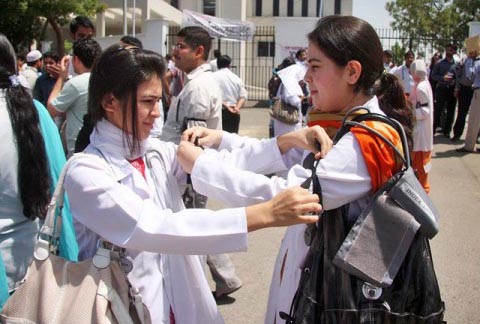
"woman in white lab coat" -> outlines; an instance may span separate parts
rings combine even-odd
[[[328,16],[319,20],[316,27],[308,36],[308,70],[305,76],[313,101],[313,109],[334,116],[342,116],[353,108],[362,106],[377,114],[386,114],[399,120],[410,135],[412,124],[412,111],[407,107],[402,89],[397,78],[384,72],[382,60],[382,46],[373,28],[366,22],[355,17],[341,16]],[[304,129],[268,140],[257,141],[202,128],[192,128],[183,133],[184,140],[197,139],[199,144],[220,149],[217,151],[207,150],[203,152],[189,143],[182,142],[176,154],[186,170],[191,173],[193,186],[201,193],[220,200],[231,206],[241,206],[260,202],[291,186],[301,184],[311,176],[311,170],[302,166],[302,161],[309,152],[305,151],[302,158],[295,161],[284,154],[293,146],[309,149],[316,138],[311,134],[322,134],[308,129]],[[399,167],[392,150],[372,142],[375,138],[352,130],[343,136],[326,155],[329,147],[322,147],[322,152],[317,152],[316,157],[322,157],[315,171],[322,187],[322,202],[324,210],[331,210],[347,205],[348,211],[343,219],[351,224],[359,215],[371,196]],[[293,298],[298,286],[308,247],[304,241],[305,225],[295,225],[288,228],[282,242],[276,262],[271,284],[265,324],[284,323],[285,319],[280,318],[279,312],[289,313]],[[354,323],[344,319],[356,313],[328,307],[342,300],[343,290],[334,281],[329,297],[325,296],[326,305],[317,305],[326,323]],[[270,178],[250,172],[259,166],[275,166],[276,172],[281,161],[288,173],[285,179],[274,177]],[[380,130],[386,136],[398,144],[398,134],[387,127]]]
[[[89,111],[95,126],[90,138],[90,144],[85,151],[88,155],[75,161],[66,175],[65,184],[75,222],[77,238],[80,250],[79,260],[95,254],[97,242],[100,238],[125,248],[133,263],[133,269],[129,274],[130,282],[138,288],[151,314],[153,323],[222,323],[223,319],[219,313],[205,277],[199,255],[241,251],[245,251],[247,246],[247,232],[265,227],[315,221],[316,217],[302,215],[309,211],[319,211],[318,198],[299,188],[283,193],[269,202],[249,207],[216,211],[185,209],[178,187],[179,183],[185,183],[186,175],[177,162],[175,155],[176,145],[149,138],[150,132],[159,113],[159,104],[162,94],[162,77],[165,69],[163,61],[157,53],[137,48],[114,45],[104,51],[93,67],[89,87]]]

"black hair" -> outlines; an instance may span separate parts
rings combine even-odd
[[[291,57],[287,57],[283,59],[282,63],[277,66],[276,71],[279,71],[291,65],[295,64],[295,60]]]
[[[170,61],[172,59],[172,55],[171,54],[167,54],[166,53],[165,58],[166,61]]]
[[[391,58],[393,58],[393,54],[391,50],[384,50],[383,52],[384,56]]]
[[[128,45],[135,46],[139,48],[143,48],[143,43],[137,38],[132,36],[126,35],[119,40],[123,43]]]
[[[56,62],[58,63],[60,61],[60,57],[58,53],[54,51],[48,51],[43,54],[43,59],[47,58],[51,58]]]
[[[80,60],[87,69],[89,69],[92,67],[95,60],[101,53],[101,48],[97,41],[93,39],[81,39],[74,42],[73,47],[73,55],[79,58]]]
[[[94,27],[92,22],[88,17],[84,16],[76,16],[71,22],[69,26],[70,32],[73,34],[75,34],[79,28],[81,26],[86,28],[90,28],[94,31]]]
[[[407,58],[407,56],[411,56],[415,57],[415,55],[413,51],[411,50],[407,51],[404,55],[404,58]]]
[[[203,59],[207,61],[211,46],[211,38],[207,31],[201,27],[195,26],[183,27],[178,33],[177,36],[184,38],[184,42],[189,45],[192,49],[196,49],[199,46],[203,46],[204,52]]]
[[[220,50],[219,49],[215,49],[213,52],[213,56],[217,59],[222,55]]]
[[[39,117],[31,96],[28,90],[18,83],[16,71],[17,66],[15,54],[12,46],[6,37],[0,33],[0,88],[5,89],[7,109],[9,114],[14,136],[16,139],[18,151],[18,182],[20,197],[23,207],[23,213],[29,219],[33,220],[37,217],[44,218],[50,198],[50,178],[47,158],[44,141],[39,126]]]
[[[230,66],[231,62],[231,58],[227,55],[222,55],[217,59],[217,63],[218,69],[226,68]]]
[[[304,53],[306,53],[306,50],[304,49],[300,49],[296,52],[295,56],[297,59]]]
[[[403,87],[398,82],[396,78],[384,73],[382,45],[377,34],[372,26],[367,22],[359,18],[351,16],[331,15],[322,18],[318,21],[314,30],[308,34],[308,40],[322,51],[325,55],[339,66],[344,67],[352,60],[358,61],[362,67],[361,74],[355,86],[354,91],[360,91],[366,95],[378,95],[380,107],[389,117],[398,118],[408,134],[412,135],[413,117],[409,119],[413,114],[405,99]],[[407,118],[401,118],[404,114]]]
[[[155,52],[134,47],[127,48],[124,46],[117,44],[111,46],[104,51],[97,60],[92,68],[89,85],[88,110],[94,125],[95,125],[106,116],[102,104],[105,96],[110,93],[120,101],[123,105],[122,109],[123,113],[123,128],[126,129],[129,122],[126,117],[131,116],[132,130],[132,135],[123,137],[131,153],[138,153],[140,148],[140,143],[137,126],[137,102],[136,97],[138,86],[143,82],[149,80],[155,75],[162,79],[165,72],[165,64],[163,59],[159,54]],[[128,113],[129,108],[128,103],[131,102],[131,114]]]
[[[24,53],[17,53],[16,56],[17,59],[20,59],[24,62],[26,62],[26,54]]]

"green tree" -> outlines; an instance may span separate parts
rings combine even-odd
[[[58,53],[64,55],[64,37],[61,27],[70,22],[72,16],[81,15],[92,16],[96,13],[105,10],[106,6],[97,0],[18,0],[14,1],[8,0],[0,0],[2,9],[0,12],[0,30],[5,33],[8,38],[17,49],[22,46],[29,45],[32,39],[41,39],[47,24],[51,26],[55,33]],[[8,10],[4,10],[5,6]]]
[[[387,2],[386,9],[390,14],[394,20],[391,24],[392,28],[401,32],[408,36],[409,44],[403,44],[409,46],[416,52],[420,39],[428,39],[434,47],[443,48],[446,44],[455,40],[462,40],[468,37],[468,23],[473,21],[480,20],[480,0],[453,0],[449,1],[441,0],[397,0]]]

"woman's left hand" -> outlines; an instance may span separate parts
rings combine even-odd
[[[185,141],[181,141],[177,149],[176,155],[179,162],[182,167],[186,173],[191,174],[194,165],[197,158],[204,152],[200,147],[196,146],[192,143]]]
[[[299,130],[282,135],[277,138],[277,142],[281,152],[283,154],[291,148],[295,147],[313,152],[316,159],[324,158],[331,149],[333,145],[333,142],[323,128],[317,125],[316,126],[308,127],[300,129]]]

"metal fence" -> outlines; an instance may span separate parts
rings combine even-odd
[[[219,49],[223,55],[229,55],[232,59],[231,70],[242,78],[247,88],[249,100],[264,100],[268,99],[267,84],[271,76],[274,65],[275,49],[275,28],[272,26],[256,27],[256,31],[252,40],[247,42],[221,39],[214,39],[209,57],[213,59],[213,50]],[[167,48],[170,50],[177,41],[177,34],[180,27],[170,27],[167,36]]]
[[[218,49],[224,54],[229,55],[232,59],[231,70],[242,78],[247,88],[249,100],[268,100],[267,84],[272,74],[272,69],[274,68],[275,50],[275,26],[257,26],[253,39],[247,42],[233,41],[221,39],[213,40],[210,58],[213,58],[213,50]],[[388,49],[393,51],[398,64],[402,64],[404,54],[408,49],[413,49],[416,56],[422,57],[428,62],[433,54],[438,50],[442,50],[433,47],[434,39],[426,37],[413,37],[392,29],[383,29],[375,29],[384,49]],[[167,48],[171,49],[172,45],[176,44],[176,35],[179,31],[179,27],[170,27],[167,37]],[[455,43],[455,40],[444,40],[439,43]],[[435,39],[436,43],[440,41]]]

